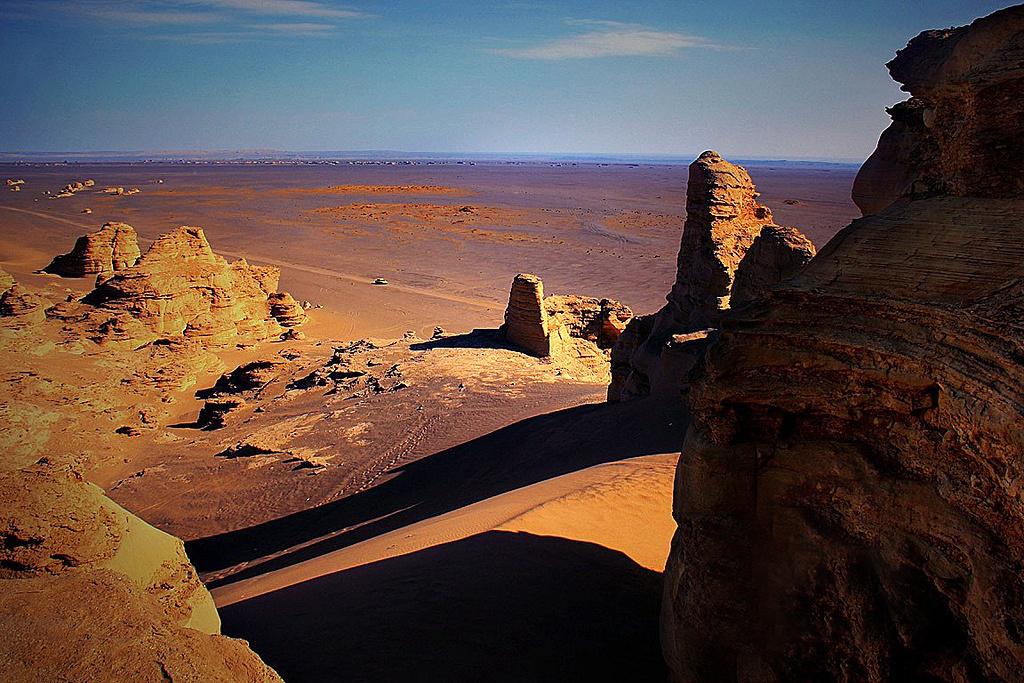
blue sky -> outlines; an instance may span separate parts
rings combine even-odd
[[[356,0],[345,4],[321,0],[0,0],[0,151],[228,150],[233,149],[688,154],[711,148],[733,157],[862,159],[869,154],[888,119],[882,108],[904,98],[883,67],[896,51],[921,30],[963,24],[1007,5],[983,0],[923,0],[917,3],[738,0],[468,2],[461,0]]]

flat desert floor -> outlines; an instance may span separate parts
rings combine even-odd
[[[304,339],[221,353],[218,367],[195,368],[196,384],[165,399],[119,389],[98,350],[61,356],[44,337],[5,360],[0,416],[14,425],[7,437],[11,458],[46,450],[73,454],[89,478],[130,511],[182,539],[220,607],[226,634],[244,638],[287,680],[663,680],[657,635],[661,575],[672,532],[672,472],[688,419],[682,402],[603,404],[607,376],[532,359],[496,339],[513,275],[525,271],[542,277],[546,294],[574,294],[619,300],[641,315],[658,310],[672,284],[685,212],[686,166],[625,164],[419,162],[415,164],[97,164],[0,166],[0,176],[26,180],[17,193],[0,186],[0,266],[53,301],[89,292],[92,281],[37,274],[55,254],[68,252],[77,237],[113,220],[137,229],[143,251],[154,238],[180,225],[201,226],[217,254],[282,268],[280,288],[312,303]],[[853,166],[758,163],[746,166],[777,223],[800,228],[819,248],[859,213],[849,199]],[[204,397],[216,394],[222,370],[258,368],[259,382],[244,389],[244,405],[218,430],[200,430],[195,422]],[[50,199],[42,193],[85,178],[97,184],[68,198]],[[132,195],[102,194],[107,186],[140,189]]]

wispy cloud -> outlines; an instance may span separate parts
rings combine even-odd
[[[182,26],[212,23],[222,20],[219,16],[210,12],[194,11],[177,11],[137,4],[101,2],[64,3],[67,11],[106,21],[138,25],[153,25]]]
[[[253,31],[283,35],[286,34],[290,35],[321,36],[334,31],[337,27],[332,24],[310,23],[272,23],[268,24],[252,24],[247,27]]]
[[[189,41],[203,43],[240,42],[268,36],[322,37],[331,34],[341,21],[370,17],[352,7],[308,0],[75,0],[36,0],[38,10],[65,16],[82,16],[113,25],[124,25],[160,31],[144,33],[144,37],[161,40]]]
[[[595,30],[558,39],[532,46],[519,48],[495,49],[490,52],[521,59],[550,60],[590,59],[605,57],[634,56],[668,56],[685,49],[736,49],[717,44],[707,38],[675,32],[658,30],[650,27],[607,21],[579,19],[566,21],[571,25],[591,28]]]
[[[269,15],[303,17],[314,17],[340,19],[363,18],[367,15],[351,7],[340,7],[325,3],[306,0],[205,0],[201,2],[190,3],[197,5],[205,5],[215,8],[239,10],[252,13]]]

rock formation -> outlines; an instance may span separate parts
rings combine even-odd
[[[272,316],[268,296],[276,290],[279,273],[277,268],[249,266],[242,258],[230,264],[213,252],[201,228],[183,226],[157,239],[135,265],[102,282],[83,302],[93,307],[89,317],[96,324],[93,336],[98,342],[126,341],[137,345],[162,338],[183,336],[213,348],[233,344],[249,345],[280,335],[281,328]]]
[[[186,557],[181,541],[152,527],[118,506],[71,467],[43,459],[33,465],[0,474],[0,586],[0,659],[9,680],[165,680],[181,675],[186,680],[280,681],[242,642],[219,636],[220,622],[211,597]]]
[[[15,282],[13,277],[8,273],[0,268],[0,293],[4,293],[14,286]]]
[[[288,292],[280,292],[269,295],[269,299],[271,313],[281,326],[286,327],[295,327],[303,324],[307,318],[304,308]]]
[[[0,599],[0,657],[8,681],[136,681],[142,683],[165,683],[169,681],[228,681],[242,683],[281,683],[281,678],[247,647],[246,641],[209,634],[175,624],[159,611],[148,594],[125,576],[106,569],[60,577],[44,575],[5,583]]]
[[[506,339],[511,343],[522,348],[531,354],[540,357],[548,357],[551,352],[547,317],[543,305],[544,294],[542,281],[537,276],[529,274],[517,274],[513,280],[511,288],[502,331]]]
[[[45,311],[52,303],[35,292],[27,291],[17,284],[12,284],[0,297],[0,317],[16,317],[25,322],[31,323],[42,322],[46,316]]]
[[[505,322],[500,331],[507,341],[538,357],[551,357],[581,361],[586,365],[596,366],[607,362],[608,353],[632,318],[632,313],[629,308],[616,301],[571,295],[567,296],[556,295],[544,297],[542,281],[536,275],[520,274],[514,278],[505,315]]]
[[[865,216],[880,211],[900,197],[917,198],[945,195],[1003,198],[1024,196],[1024,137],[1009,134],[1024,118],[1024,103],[1020,99],[1019,73],[1024,61],[1016,36],[1024,9],[1017,5],[992,14],[967,27],[927,31],[916,37],[887,65],[894,79],[904,84],[902,89],[911,93],[912,97],[888,110],[893,122],[880,138],[877,149],[864,164],[854,185],[853,198]]]
[[[796,229],[775,227],[770,209],[757,203],[755,187],[745,169],[724,160],[715,151],[706,151],[690,165],[687,189],[687,216],[678,253],[676,282],[667,297],[667,303],[656,315],[635,317],[612,352],[612,380],[608,394],[610,402],[653,393],[678,391],[681,378],[677,373],[679,363],[670,363],[672,373],[663,372],[662,358],[667,347],[690,367],[701,354],[703,334],[689,337],[685,347],[672,348],[674,335],[695,333],[716,327],[723,311],[729,307],[738,268],[751,246],[760,238],[760,244],[747,265],[749,288],[741,296],[754,296],[766,286],[791,275],[813,254],[813,247]]]
[[[138,261],[140,254],[136,232],[130,225],[123,223],[105,223],[99,231],[79,237],[71,252],[55,257],[43,271],[67,277],[80,277],[110,273],[131,267]]]
[[[1019,484],[1024,473],[1024,326],[1024,198],[1017,153],[1011,160],[1002,150],[1022,150],[1024,128],[991,108],[1012,94],[1010,112],[1018,112],[1024,73],[1024,9],[1017,7],[959,29],[921,34],[894,60],[889,69],[919,101],[908,106],[936,109],[920,119],[933,143],[905,150],[904,167],[921,180],[920,191],[895,203],[876,194],[867,216],[841,231],[795,279],[770,289],[762,300],[724,315],[720,334],[696,373],[688,401],[692,417],[677,473],[674,507],[678,527],[667,566],[662,622],[663,649],[676,681],[722,680],[957,681],[1019,680],[1024,661],[1024,513]],[[877,163],[892,141],[884,139],[861,173],[860,187],[883,187],[892,180],[892,168]]]
[[[767,287],[790,278],[799,273],[814,256],[816,251],[812,243],[797,229],[770,225],[765,227],[751,245],[737,267],[731,293],[730,301],[732,307],[761,298],[765,295]]]

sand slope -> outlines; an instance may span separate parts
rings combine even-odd
[[[605,463],[523,487],[273,572],[224,586],[214,591],[227,633],[243,637],[288,680],[516,680],[661,680],[665,675],[658,656],[657,619],[661,588],[660,576],[674,527],[669,506],[676,456],[664,453]]]

